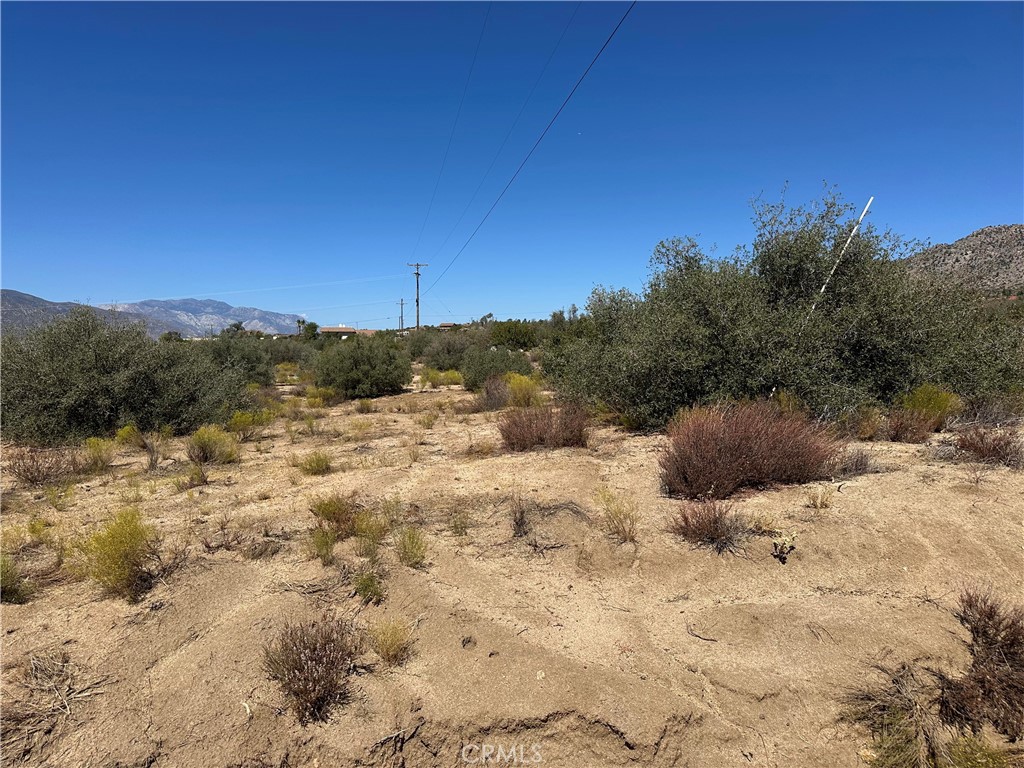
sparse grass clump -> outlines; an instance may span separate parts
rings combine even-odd
[[[374,568],[367,568],[356,574],[353,585],[356,594],[364,604],[371,604],[378,605],[385,599],[385,590],[383,580]]]
[[[769,402],[748,402],[739,404],[696,408],[680,413],[669,427],[669,446],[660,459],[662,485],[670,495],[691,498],[726,498],[741,488],[762,486],[774,483],[803,483],[829,476],[842,445],[801,413],[784,413]]]
[[[236,462],[239,458],[238,443],[235,437],[216,425],[207,425],[196,430],[185,442],[185,451],[189,460],[196,464],[223,464]]]
[[[356,402],[355,411],[361,414],[367,414],[375,412],[376,409],[372,400],[368,398],[361,398]]]
[[[740,550],[744,541],[751,535],[750,528],[744,516],[734,510],[730,504],[716,500],[706,500],[685,503],[675,514],[669,524],[669,531],[683,538],[696,546],[714,549],[719,555],[727,552],[734,553]]]
[[[310,510],[316,518],[335,532],[340,540],[345,540],[356,533],[356,518],[363,506],[358,502],[355,493],[343,494],[335,492],[330,494],[313,498],[310,503]]]
[[[202,465],[197,463],[193,463],[186,474],[173,480],[173,484],[175,488],[179,493],[187,491],[194,488],[209,484],[209,478],[207,473]],[[141,495],[137,495],[136,501],[141,501]]]
[[[26,602],[31,594],[30,586],[14,559],[9,553],[0,554],[0,602],[18,604]]]
[[[830,485],[818,485],[805,491],[805,499],[807,507],[817,510],[827,509],[831,507],[836,488]]]
[[[264,647],[264,669],[270,678],[281,687],[300,723],[326,720],[331,707],[344,699],[347,678],[351,670],[353,660],[360,650],[357,631],[347,622],[326,616],[308,623],[286,624],[274,641]]]
[[[840,459],[837,471],[838,477],[847,478],[876,473],[880,471],[870,452],[863,448],[855,448],[846,451]]]
[[[636,542],[637,529],[640,518],[640,510],[634,501],[618,496],[606,488],[601,488],[597,494],[598,501],[603,510],[603,524],[607,531],[621,543]]]
[[[399,560],[402,564],[412,568],[421,568],[424,564],[426,559],[427,545],[423,533],[417,528],[410,526],[404,526],[396,533],[394,544]]]
[[[331,565],[334,561],[334,549],[339,537],[337,532],[332,528],[322,524],[311,529],[310,534],[309,547],[312,556],[319,559],[324,566]]]
[[[365,508],[357,514],[355,520],[356,554],[361,557],[365,557],[371,560],[375,560],[379,548],[391,529],[391,524],[386,515]]]
[[[91,437],[84,441],[82,450],[81,465],[82,470],[88,472],[101,472],[106,470],[112,463],[116,454],[116,441],[101,438]]]
[[[119,512],[80,546],[83,559],[82,568],[86,576],[99,584],[107,593],[133,601],[138,599],[149,587],[156,575],[159,562],[159,537],[154,527],[144,523],[140,512],[136,509],[126,509]]]
[[[978,734],[986,723],[1014,742],[1024,736],[1024,607],[1012,604],[988,591],[968,589],[961,594],[954,616],[971,633],[968,648],[972,661],[966,673],[957,679],[940,673],[940,714],[944,721],[958,728]]]
[[[438,411],[428,411],[416,416],[415,423],[426,430],[431,430],[439,417]]]
[[[568,402],[560,407],[548,406],[518,408],[502,414],[498,421],[498,428],[506,448],[513,451],[526,451],[538,446],[553,448],[576,446],[587,447],[589,432],[588,416],[581,406]]]
[[[235,411],[227,422],[227,430],[235,435],[239,442],[248,442],[261,437],[265,429],[273,421],[273,414],[267,409],[256,411]]]
[[[385,665],[390,667],[402,664],[409,658],[412,648],[412,630],[407,623],[393,619],[382,619],[369,628],[368,633],[371,646]]]
[[[956,447],[978,461],[989,464],[999,464],[1018,469],[1024,467],[1024,441],[1014,429],[997,429],[975,426],[957,435],[955,439]]]
[[[294,465],[307,475],[318,476],[322,476],[331,472],[332,468],[331,458],[325,451],[317,450],[293,461]]]
[[[20,481],[29,485],[42,485],[55,482],[76,473],[79,469],[77,457],[73,451],[62,448],[49,449],[19,448],[15,447],[4,450],[8,471]]]

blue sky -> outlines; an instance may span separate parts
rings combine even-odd
[[[425,290],[463,244],[628,5],[620,3],[301,4],[297,3],[2,3],[2,283],[56,301],[110,302],[198,295],[307,316],[322,323],[396,324],[398,298],[414,298],[410,261],[426,261]],[[536,318],[585,299],[595,284],[640,288],[654,244],[668,236],[693,235],[725,254],[752,238],[749,201],[760,193],[774,201],[787,181],[792,202],[813,199],[827,180],[859,207],[874,194],[872,222],[911,237],[946,243],[985,225],[1019,222],[1024,218],[1024,9],[1021,3],[833,3],[763,4],[639,3],[504,199],[447,275],[422,297],[425,323],[495,315]],[[489,175],[483,176],[542,70],[542,77]],[[479,52],[454,134],[452,129],[478,41]]]

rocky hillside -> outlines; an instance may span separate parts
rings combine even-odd
[[[931,273],[951,276],[959,282],[991,292],[1016,291],[1024,288],[1024,224],[1014,224],[985,227],[951,244],[935,245],[911,257],[907,261],[912,271],[919,273]]]

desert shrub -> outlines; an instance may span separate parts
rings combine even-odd
[[[862,448],[853,448],[845,451],[840,458],[836,473],[839,477],[848,478],[868,474],[876,473],[880,471],[870,452]]]
[[[334,548],[339,538],[338,532],[333,528],[321,523],[310,530],[309,549],[312,557],[318,558],[325,567],[334,562]]]
[[[58,481],[75,473],[79,469],[77,457],[73,451],[61,448],[55,449],[11,448],[4,451],[4,456],[7,462],[7,470],[20,481],[29,485],[41,485]]]
[[[504,444],[507,449],[515,451],[524,451],[539,446],[554,448],[575,446],[586,447],[589,435],[589,420],[584,408],[572,403],[565,403],[561,407],[547,406],[513,409],[502,414],[497,424]]]
[[[143,435],[136,425],[132,423],[124,426],[117,430],[115,434],[115,444],[125,447],[132,447],[142,449],[146,446]]]
[[[234,412],[227,422],[227,430],[235,435],[240,442],[247,442],[258,438],[262,436],[264,429],[273,421],[273,415],[269,410],[249,411],[243,411],[239,410]]]
[[[357,413],[364,414],[373,413],[375,409],[373,402],[367,398],[361,398],[356,402],[355,410]]]
[[[848,420],[847,426],[850,434],[860,440],[875,440],[882,433],[885,426],[885,418],[881,408],[866,405],[860,407],[853,412]]]
[[[385,590],[383,581],[380,575],[373,568],[367,568],[357,573],[354,579],[353,587],[356,594],[364,604],[371,604],[378,605],[385,599]]]
[[[101,472],[107,469],[113,461],[116,454],[116,442],[112,440],[94,437],[86,439],[83,444],[81,463],[82,470],[88,472]]]
[[[928,414],[902,408],[894,408],[889,413],[885,423],[885,434],[888,439],[895,442],[912,443],[923,443],[934,431],[934,418]]]
[[[432,429],[439,417],[438,411],[429,411],[418,415],[415,419],[415,423],[427,430]]]
[[[207,422],[219,421],[244,403],[244,376],[236,369],[222,367],[193,343],[159,343],[147,336],[142,326],[107,323],[89,308],[77,308],[67,315],[23,335],[4,334],[0,340],[0,364],[4,373],[4,396],[0,401],[0,416],[7,439],[46,446],[79,441],[87,437],[110,435],[120,426],[132,422],[145,432],[167,424],[177,433],[187,432]]]
[[[130,508],[119,512],[81,545],[82,569],[85,575],[100,585],[107,593],[133,601],[138,599],[149,587],[156,574],[156,566],[159,561],[159,537],[154,527],[143,522],[141,514],[137,509]]]
[[[322,476],[331,472],[332,468],[332,464],[330,456],[326,452],[319,450],[315,450],[298,459],[294,460],[294,465],[306,474],[316,476]]]
[[[422,358],[426,367],[438,371],[459,369],[466,352],[471,347],[478,343],[473,334],[469,333],[448,331],[440,334],[430,342],[423,353]]]
[[[310,622],[285,625],[275,640],[264,647],[263,664],[267,675],[280,686],[301,724],[327,719],[331,707],[344,699],[347,679],[354,659],[360,650],[357,632],[349,622],[326,616]]]
[[[1024,468],[1024,441],[1014,429],[997,429],[975,426],[956,435],[955,442],[958,449],[967,453],[980,462],[992,464],[1001,464],[1013,468]]]
[[[401,563],[412,568],[421,568],[425,562],[427,549],[425,537],[419,529],[412,526],[404,526],[396,533],[394,542],[396,552]]]
[[[420,371],[420,389],[435,389],[440,385],[441,377],[441,372],[435,368],[425,367]]]
[[[441,372],[439,384],[442,386],[458,386],[463,385],[464,382],[462,374],[458,370],[450,369]]]
[[[654,273],[641,294],[598,288],[593,292],[583,317],[555,343],[546,345],[542,360],[546,377],[560,394],[621,413],[625,424],[644,429],[662,428],[680,408],[726,399],[764,398],[777,386],[795,394],[816,416],[835,418],[867,404],[890,403],[921,383],[936,382],[969,398],[983,392],[1006,392],[1024,383],[1024,342],[1019,319],[995,313],[982,296],[960,287],[910,273],[900,258],[911,253],[914,245],[865,225],[836,266],[839,254],[852,229],[851,206],[832,194],[808,209],[756,204],[754,243],[732,259],[710,258],[694,240],[675,239],[658,243],[652,259]],[[836,270],[824,294],[819,291],[834,266]]]
[[[184,475],[175,479],[173,482],[174,487],[179,493],[184,492],[197,487],[207,485],[209,481],[209,477],[202,464],[195,463],[191,463],[188,472]]]
[[[987,392],[978,394],[967,399],[964,405],[960,420],[969,424],[974,424],[984,426],[1006,426],[1017,423],[1024,417],[1024,393],[1020,392],[991,393]]]
[[[751,535],[750,528],[745,518],[733,509],[730,504],[714,500],[706,500],[684,503],[674,514],[669,523],[669,531],[683,538],[696,546],[714,549],[719,554],[739,551],[744,541]]]
[[[470,390],[478,390],[491,376],[500,376],[512,372],[527,376],[531,374],[533,369],[528,357],[520,352],[515,352],[502,347],[490,348],[471,347],[466,351],[459,369],[463,377],[464,386]]]
[[[26,602],[31,594],[30,586],[11,554],[3,553],[0,557],[0,602],[18,604]]]
[[[507,407],[511,398],[511,391],[508,384],[502,376],[491,376],[486,380],[481,389],[476,395],[474,404],[479,411],[495,411]]]
[[[763,401],[697,408],[681,413],[669,428],[669,445],[660,458],[662,484],[669,494],[691,498],[725,498],[741,488],[762,486],[773,483],[802,483],[826,477],[833,467],[842,446],[822,428],[800,413],[785,414],[769,403]]]
[[[197,429],[185,442],[185,452],[190,461],[196,464],[222,464],[235,462],[239,460],[238,440],[219,426],[209,425]]]
[[[517,373],[510,373],[505,376],[505,380],[508,385],[510,396],[510,404],[514,407],[533,407],[540,406],[543,402],[539,384],[531,378]]]
[[[922,384],[901,398],[898,404],[900,408],[927,420],[932,432],[941,430],[950,418],[959,414],[963,408],[963,402],[956,394],[931,384]]]
[[[382,619],[369,627],[368,634],[370,645],[386,666],[396,666],[401,664],[409,658],[412,648],[412,629],[407,623],[393,619]]]
[[[387,334],[376,334],[370,337],[358,336],[331,345],[320,354],[316,368],[316,381],[318,385],[331,387],[344,399],[368,398],[401,393],[406,385],[412,381],[412,371],[410,359]]]
[[[1024,736],[1024,607],[1012,604],[989,591],[967,589],[961,595],[954,615],[970,634],[968,646],[972,662],[965,674],[957,679],[940,673],[939,712],[944,721],[954,726],[978,734],[986,723],[1014,742]]]
[[[511,349],[528,350],[536,346],[538,342],[537,324],[522,320],[508,320],[489,323],[490,345],[501,346]]]
[[[912,667],[904,663],[894,668],[878,667],[887,679],[887,685],[852,692],[844,697],[844,709],[841,719],[867,726],[875,741],[871,765],[880,768],[924,768],[953,767],[943,746],[941,724],[928,706],[931,692],[926,680]]]
[[[197,349],[211,358],[220,370],[232,372],[247,383],[251,382],[263,385],[271,385],[276,381],[270,346],[258,337],[234,333],[231,328],[223,330],[217,337],[194,343]]]
[[[329,405],[335,405],[345,400],[333,387],[325,386],[309,386],[304,390],[308,405],[312,401],[319,402],[318,406],[309,405],[311,407],[323,407]]]
[[[363,508],[358,501],[355,493],[343,494],[335,492],[327,495],[314,497],[310,503],[310,510],[316,518],[335,532],[340,539],[346,539],[355,534],[355,527],[356,517]]]
[[[640,519],[640,511],[634,500],[618,496],[605,487],[598,491],[597,498],[603,512],[603,524],[607,531],[621,543],[636,542],[637,527]]]
[[[357,538],[356,554],[372,560],[376,558],[378,549],[391,529],[391,524],[387,516],[369,509],[362,509],[355,517],[355,534]]]

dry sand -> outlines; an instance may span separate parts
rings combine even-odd
[[[168,539],[190,543],[188,560],[135,604],[104,596],[92,583],[60,579],[41,587],[29,603],[3,606],[3,695],[6,708],[27,695],[20,682],[29,656],[57,647],[70,654],[79,687],[96,683],[31,744],[22,764],[41,766],[461,766],[481,757],[476,744],[519,748],[520,763],[583,768],[606,766],[857,766],[871,739],[865,731],[836,722],[844,692],[876,679],[872,664],[916,659],[936,668],[959,669],[965,664],[964,633],[949,612],[963,584],[984,583],[1013,598],[1024,595],[1024,474],[996,468],[977,477],[970,466],[934,459],[929,447],[877,443],[864,446],[887,471],[841,482],[828,509],[809,509],[802,486],[751,493],[735,505],[797,535],[795,551],[784,566],[771,557],[771,538],[754,538],[738,557],[692,548],[666,532],[665,522],[679,503],[660,495],[657,459],[665,438],[598,428],[589,448],[502,454],[494,415],[442,413],[430,430],[418,423],[422,413],[469,396],[454,390],[408,394],[375,402],[377,413],[356,414],[351,403],[325,410],[318,435],[288,435],[279,419],[257,443],[244,444],[241,463],[212,469],[210,486],[181,494],[171,482],[186,470],[180,439],[159,471],[145,474],[139,452],[121,452],[111,473],[76,484],[71,505],[60,513],[6,477],[3,525],[8,535],[39,513],[68,535],[90,529],[132,500]],[[361,627],[388,616],[414,624],[413,656],[401,667],[385,669],[370,651],[351,681],[351,698],[325,722],[301,727],[261,668],[263,646],[287,620],[313,617],[325,609],[352,616]],[[359,564],[351,540],[337,545],[338,565],[326,567],[306,554],[310,497],[331,491],[358,491],[365,500],[398,494],[409,518],[421,521],[429,546],[425,568],[406,568],[386,549],[387,599],[379,606],[361,606],[343,570]],[[602,486],[635,502],[643,514],[637,545],[617,543],[604,532],[595,493]],[[207,552],[199,540],[216,541],[218,525],[228,518],[228,531],[258,539],[264,526],[284,547],[269,559],[245,560],[237,546]],[[287,460],[317,448],[328,451],[339,469],[324,477],[306,477]],[[531,505],[529,536],[513,539],[509,509],[515,494]],[[469,533],[458,537],[448,527],[452,510],[469,512]],[[30,549],[20,554],[29,567],[48,556]],[[4,761],[19,765],[16,749]]]

